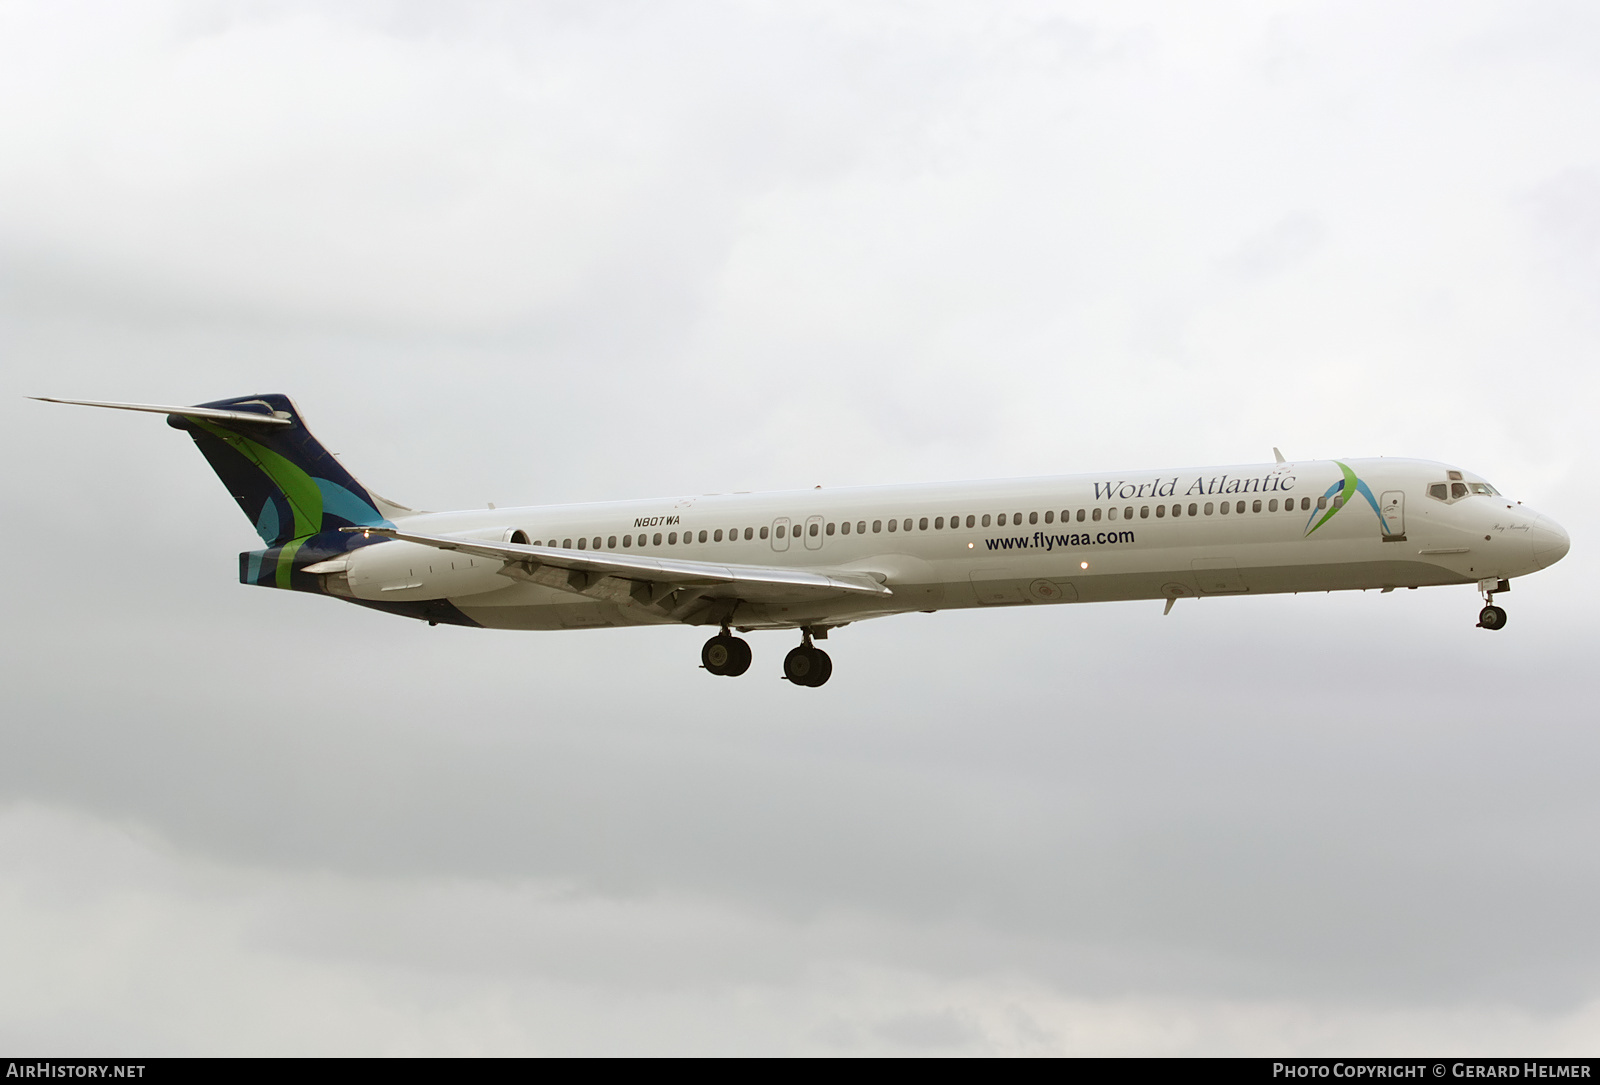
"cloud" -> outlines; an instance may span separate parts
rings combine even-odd
[[[861,947],[907,934],[866,916],[836,915],[801,925],[669,893],[623,903],[532,882],[352,878],[193,862],[148,832],[36,805],[12,805],[0,818],[0,846],[9,876],[0,903],[6,934],[0,945],[8,975],[29,977],[0,991],[6,1038],[47,1055],[138,1046],[151,1054],[438,1055],[783,1052],[798,1054],[1115,1054],[1259,1052],[1330,1053],[1358,1044],[1374,1053],[1444,1048],[1461,1054],[1580,1053],[1591,1040],[1598,1011],[1593,1003],[1547,1017],[1497,1005],[1450,1012],[1240,1000],[1074,997],[1001,969],[960,977],[863,961]],[[768,968],[739,966],[753,952]]]
[[[6,7],[0,19],[0,306],[10,619],[4,627],[0,1031],[32,1050],[216,1052],[955,1052],[1564,1051],[1593,1046],[1597,958],[1587,630],[1596,599],[1582,543],[1600,525],[1581,481],[1593,453],[1592,159],[1590,20],[1491,4],[1447,19],[1426,9],[1087,8],[658,6],[154,5]],[[24,394],[187,402],[268,389],[289,392],[357,476],[405,503],[431,508],[1053,473],[1329,455],[1418,455],[1462,463],[1566,524],[1577,542],[1567,562],[1516,585],[1506,633],[1475,631],[1470,590],[1190,601],[907,616],[840,629],[828,688],[799,692],[775,680],[785,637],[755,637],[756,666],[737,683],[700,674],[696,629],[545,635],[442,629],[235,583],[235,554],[255,538],[186,440],[154,421],[23,401]]]

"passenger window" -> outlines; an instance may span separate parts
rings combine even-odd
[[[1251,511],[1254,513],[1261,513],[1263,506],[1261,499],[1256,499],[1252,502]]]
[[[1133,519],[1133,508],[1130,506],[1124,509],[1124,519]]]
[[[848,521],[843,521],[840,526],[841,534],[848,535],[851,533],[851,523]]]
[[[1148,506],[1140,506],[1140,518],[1145,519],[1149,518],[1150,510]]]
[[[1270,512],[1274,512],[1278,511],[1278,499],[1274,498],[1268,502],[1267,510]]]
[[[888,522],[888,530],[892,533],[897,531],[898,527],[898,521],[891,518]]]
[[[786,533],[786,529],[785,525],[778,525],[775,530],[776,532],[776,537],[780,539],[785,538]]]
[[[573,549],[573,542],[570,538],[563,541],[563,548],[569,549]]]
[[[1118,519],[1119,511],[1116,507],[1113,507],[1108,510],[1108,519],[1113,521]]]
[[[857,534],[862,534],[866,533],[866,521],[858,521],[856,527]]]
[[[1046,512],[1044,516],[1045,522],[1047,524],[1053,523],[1055,514],[1053,510]]]
[[[1086,518],[1086,510],[1080,508],[1076,513],[1076,520],[1079,522],[1083,522]],[[1095,518],[1098,519],[1098,514]]]
[[[1230,511],[1230,502],[1222,502],[1220,505],[1220,514],[1227,515]]]
[[[1035,525],[1039,522],[1037,511],[1029,512],[1029,525]]]
[[[743,531],[744,539],[747,541],[751,540],[753,536],[753,529],[747,526]]]
[[[1019,526],[1022,524],[1022,515],[1019,511],[1013,514],[1013,524]]]
[[[966,516],[965,522],[965,526],[972,529],[975,525],[975,516],[970,514]]]
[[[1166,514],[1166,505],[1160,505],[1156,507],[1156,518],[1164,518]]]
[[[879,533],[881,529],[881,521],[875,520],[872,524],[872,533]]]
[[[1327,496],[1322,496],[1317,499],[1316,506],[1319,510],[1326,509],[1328,501]]]
[[[1213,503],[1207,502],[1204,506],[1204,514],[1208,516],[1213,513]]]
[[[579,538],[578,541],[577,549],[582,550],[586,550],[587,538]]]
[[[925,531],[928,529],[929,523],[928,518],[923,517],[918,520],[918,529]],[[909,521],[908,523],[908,530],[909,528]]]
[[[654,533],[652,544],[658,546],[662,544],[662,537],[661,533]]]
[[[903,530],[910,531],[912,527],[912,520],[908,518],[903,521],[902,526]]]
[[[835,535],[835,528],[836,526],[834,522],[828,522],[826,525],[826,535],[831,536]]]
[[[1092,512],[1092,520],[1097,522],[1102,519],[1102,510],[1099,508],[1095,508]]]
[[[1451,491],[1452,497],[1457,499],[1463,498],[1469,494],[1466,485],[1461,482],[1453,482],[1451,486]]]
[[[608,549],[615,549],[617,545],[617,538],[614,536],[608,538],[606,545]]]
[[[1007,514],[1002,513],[998,514],[996,522],[998,526],[1007,526]]]
[[[714,533],[713,541],[720,542],[723,540],[723,529],[716,529]]]
[[[983,527],[989,527],[991,523],[991,518],[990,514],[983,514],[981,522]]]
[[[766,525],[759,528],[759,538],[765,540],[769,538],[769,529]],[[746,538],[750,537],[748,528],[746,532]]]
[[[676,532],[669,533],[667,541],[669,545],[676,545],[678,541],[678,536]]]
[[[819,525],[816,523],[810,523],[808,530],[808,534],[812,537],[817,537],[819,533]]]
[[[1187,515],[1193,517],[1198,515],[1198,507],[1197,503],[1189,503],[1187,510]]]
[[[1241,514],[1245,512],[1246,504],[1242,499],[1235,504],[1235,512]]]
[[[943,516],[935,518],[934,525],[935,530],[942,530],[944,526],[944,518]]]

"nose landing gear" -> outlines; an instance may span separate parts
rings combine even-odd
[[[832,661],[827,653],[812,645],[812,632],[808,629],[802,629],[803,643],[788,653],[784,661],[784,677],[798,686],[819,687],[828,681],[832,673]]]
[[[1486,604],[1480,611],[1477,627],[1497,631],[1505,626],[1507,619],[1506,611],[1493,603],[1494,596],[1497,592],[1510,591],[1509,580],[1488,579],[1480,582],[1479,586]]]
[[[751,665],[752,653],[748,642],[734,636],[724,627],[723,632],[707,641],[701,650],[702,664],[707,671],[713,675],[734,677],[744,674]]]

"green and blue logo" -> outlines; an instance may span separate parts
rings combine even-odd
[[[1327,489],[1316,507],[1312,511],[1305,528],[1305,536],[1308,537],[1327,523],[1351,501],[1353,494],[1364,498],[1376,516],[1384,535],[1393,534],[1381,510],[1380,504],[1366,483],[1358,477],[1349,466],[1339,461],[1334,461],[1344,476]]]

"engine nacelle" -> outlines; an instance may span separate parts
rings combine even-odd
[[[381,601],[404,601],[452,598],[485,593],[511,586],[513,581],[498,574],[504,563],[499,560],[395,540],[358,548],[349,554],[344,574],[350,595],[357,599]]]

